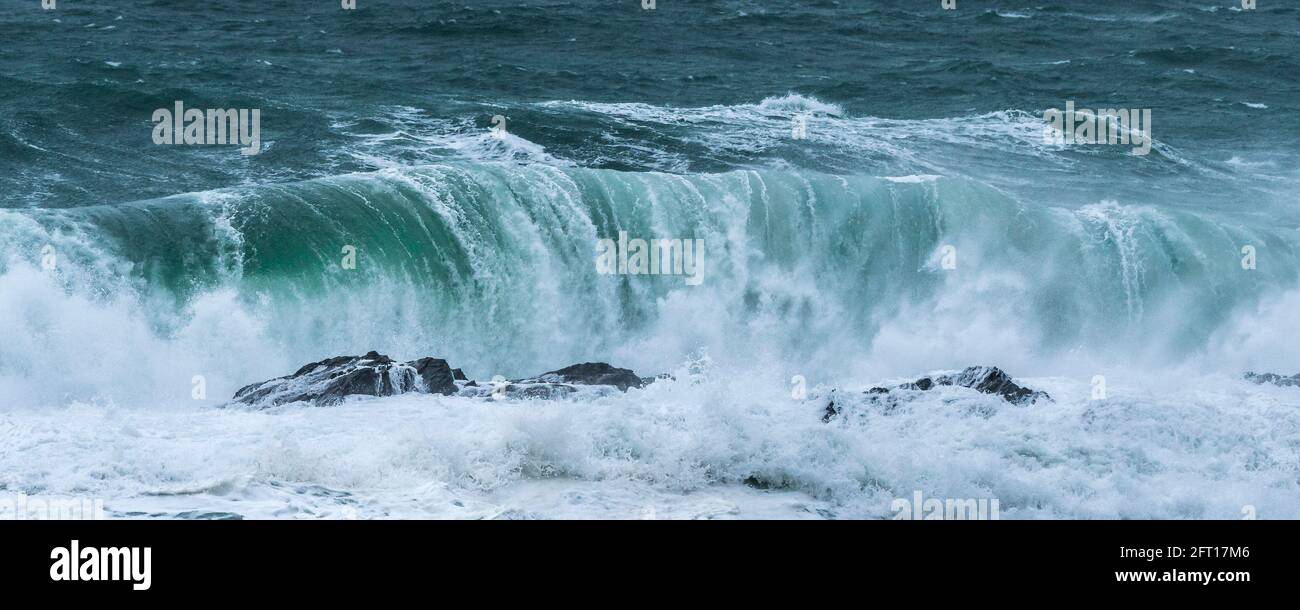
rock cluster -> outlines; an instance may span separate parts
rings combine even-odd
[[[399,362],[372,351],[362,356],[338,356],[305,365],[293,374],[245,386],[235,393],[232,402],[263,408],[298,402],[324,406],[338,404],[349,396],[388,396],[411,393],[519,398],[558,398],[578,391],[579,387],[590,386],[598,392],[639,388],[656,379],[638,377],[633,371],[601,363],[582,363],[523,379],[483,384],[468,379],[461,369],[452,369],[444,359],[426,357],[406,362]]]

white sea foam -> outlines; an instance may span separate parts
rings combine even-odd
[[[912,184],[928,182],[932,182],[942,177],[939,176],[931,175],[912,175],[910,176],[887,176],[882,179],[897,183]]]
[[[621,395],[550,402],[415,396],[362,400],[332,408],[288,407],[262,412],[170,405],[162,409],[127,409],[93,405],[0,411],[0,485],[33,496],[102,497],[110,517],[214,517],[226,513],[253,518],[359,518],[386,517],[491,518],[890,518],[890,502],[919,488],[929,497],[992,497],[1000,500],[1002,518],[1239,518],[1248,504],[1263,518],[1300,517],[1300,490],[1293,476],[1300,436],[1300,390],[1255,385],[1229,378],[1112,374],[1107,400],[1092,401],[1087,379],[1033,378],[1021,381],[1052,393],[1057,401],[1019,407],[963,388],[940,388],[886,415],[843,401],[844,416],[823,424],[821,400],[791,400],[785,378],[714,368]]]

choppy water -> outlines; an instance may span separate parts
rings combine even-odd
[[[937,1],[772,3],[659,1],[654,11],[633,2],[360,2],[357,11],[225,0],[201,4],[64,2],[54,11],[12,0],[1,14],[0,153],[0,490],[31,495],[104,497],[111,515],[550,517],[888,517],[891,498],[999,498],[1002,517],[1231,517],[1254,505],[1261,517],[1298,515],[1300,391],[1243,383],[1244,370],[1298,372],[1300,113],[1300,8],[1273,2],[1245,12],[1226,2],[968,2],[944,12]],[[253,413],[214,409],[243,384],[292,372],[305,361],[375,349],[400,358],[442,356],[477,378],[520,376],[594,359],[679,378],[623,396],[545,404],[402,396],[340,407]],[[789,379],[802,374],[820,393],[973,364],[998,365],[1059,400],[1023,408],[955,389],[928,396],[902,412],[821,423],[817,400],[792,400]],[[231,146],[157,146],[150,140],[153,110],[185,105],[261,109],[262,152],[247,157]],[[1042,142],[1044,109],[1077,106],[1152,109],[1154,146],[1147,156],[1124,146],[1059,146]],[[706,244],[699,287],[674,276],[598,275],[595,244],[622,231],[644,238],[697,238]],[[1092,401],[1093,376],[1106,376],[1109,397]],[[193,376],[203,375],[208,397],[192,399]],[[1242,269],[1243,246],[1255,248],[1256,268]],[[356,248],[358,268],[343,267],[343,247]]]

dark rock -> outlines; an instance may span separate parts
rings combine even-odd
[[[545,373],[533,378],[512,381],[511,384],[537,384],[542,383],[580,385],[604,385],[617,387],[620,391],[625,391],[630,388],[638,388],[643,387],[644,381],[629,369],[618,368],[605,363],[582,363]]]
[[[450,369],[444,360],[428,358],[406,363],[399,363],[384,355],[372,351],[362,356],[339,356],[308,364],[291,375],[245,386],[235,393],[232,401],[258,407],[270,407],[295,402],[308,402],[321,406],[337,404],[352,395],[385,396],[414,392],[449,394],[456,392]]]
[[[958,373],[937,377],[932,381],[936,385],[951,385],[972,388],[982,393],[999,395],[1005,400],[1014,404],[1033,403],[1040,399],[1051,399],[1047,393],[1026,388],[1015,383],[1010,376],[997,367],[969,367]]]
[[[306,402],[321,406],[338,404],[350,395],[388,396],[412,392],[475,397],[498,395],[508,398],[535,399],[552,399],[564,397],[579,391],[577,386],[592,386],[591,390],[599,394],[639,387],[666,375],[642,379],[630,370],[614,367],[605,363],[584,363],[545,373],[536,377],[482,386],[467,378],[461,369],[452,369],[445,360],[427,357],[408,362],[397,362],[372,350],[363,356],[338,356],[305,365],[291,375],[249,385],[236,392],[232,402],[263,408],[295,402]]]
[[[899,405],[900,396],[893,394],[897,390],[925,392],[939,386],[957,386],[970,388],[982,393],[996,395],[1013,404],[1031,404],[1041,399],[1052,400],[1046,392],[1032,390],[1014,383],[1013,379],[998,367],[967,367],[956,374],[923,377],[915,381],[900,385],[895,388],[873,387],[863,393],[869,401],[882,405],[884,412],[889,413]],[[838,414],[841,409],[836,403],[836,398],[833,391],[823,415],[823,422],[828,421]]]
[[[458,389],[455,383],[455,374],[459,369],[452,370],[445,360],[427,357],[408,363],[413,367],[423,383],[423,392],[450,395],[455,394]],[[462,373],[461,379],[465,379]]]
[[[503,392],[506,398],[521,399],[538,399],[549,400],[562,398],[577,392],[577,388],[571,385],[548,383],[519,385],[511,383],[506,386]]]
[[[1267,383],[1279,386],[1288,387],[1300,387],[1300,374],[1298,374],[1288,377],[1272,373],[1263,373],[1247,372],[1243,378],[1258,384],[1262,384]]]

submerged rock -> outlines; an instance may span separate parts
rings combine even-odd
[[[923,377],[913,382],[902,384],[893,388],[873,387],[862,393],[868,400],[874,402],[884,402],[886,413],[896,407],[900,399],[899,391],[911,392],[928,391],[938,386],[956,386],[970,388],[982,393],[996,395],[1013,404],[1031,404],[1041,399],[1052,400],[1046,392],[1032,390],[1017,384],[1001,368],[976,366],[967,368],[957,373]],[[828,421],[841,412],[833,393],[823,414],[823,421]]]
[[[643,387],[660,380],[671,380],[675,381],[676,379],[672,374],[666,373],[661,373],[657,375],[648,377],[640,377],[641,386]]]
[[[1243,378],[1258,384],[1262,384],[1267,383],[1279,386],[1288,387],[1300,387],[1300,374],[1296,374],[1288,377],[1272,373],[1263,373],[1247,372]]]
[[[463,386],[461,396],[490,397],[500,399],[557,399],[580,393],[595,396],[627,391],[632,388],[640,388],[660,377],[640,378],[632,371],[600,362],[588,362],[570,366],[531,377],[506,381],[491,382],[481,385],[470,383]]]
[[[489,381],[480,385],[465,384],[459,396],[500,400],[551,400],[563,398],[581,392],[577,386],[554,383],[536,383],[512,381]],[[587,393],[597,395],[618,393],[613,386],[591,386]]]
[[[319,406],[338,404],[348,396],[358,395],[375,396],[388,396],[412,392],[452,394],[457,391],[450,368],[444,360],[428,358],[402,363],[396,362],[387,356],[372,351],[362,356],[339,356],[304,365],[294,374],[248,385],[237,391],[232,401],[264,408],[295,402],[309,402]]]

